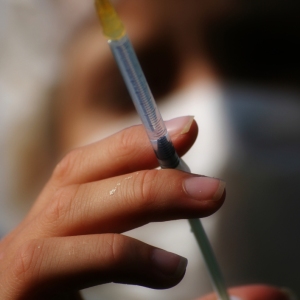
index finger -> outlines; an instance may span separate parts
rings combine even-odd
[[[145,131],[142,125],[131,127],[98,142],[72,151],[57,165],[52,178],[57,186],[63,186],[73,184],[80,184],[94,181],[125,174],[146,169],[151,169],[157,167],[158,163]],[[198,129],[196,123],[191,116],[185,116],[167,121],[166,124],[174,145],[180,157],[187,152],[194,142],[197,136]]]
[[[158,163],[143,126],[139,125],[122,130],[122,131],[100,141],[74,150],[67,155],[56,167],[50,180],[40,195],[39,200],[35,204],[27,218],[28,221],[37,214],[52,197],[54,192],[60,188],[66,186],[93,182],[146,169],[152,169],[158,166]],[[166,122],[167,127],[175,148],[180,156],[187,152],[194,142],[197,136],[198,128],[194,118],[190,116],[186,116],[170,120]]]

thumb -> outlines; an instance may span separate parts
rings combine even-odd
[[[263,285],[248,285],[250,286],[245,286],[228,289],[231,296],[231,300],[297,300],[294,294],[288,290],[276,288],[271,286]],[[211,294],[198,299],[199,300],[218,300],[217,295]]]

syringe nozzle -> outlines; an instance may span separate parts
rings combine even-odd
[[[110,2],[109,0],[95,0],[95,3],[98,14],[103,30],[104,35],[108,38],[112,40],[117,40],[121,38],[125,35],[125,29],[114,8]]]

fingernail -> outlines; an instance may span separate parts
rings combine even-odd
[[[180,117],[169,120],[165,122],[167,129],[170,135],[183,134],[187,133],[190,129],[193,122],[194,118],[193,116],[182,116],[184,117]]]
[[[225,182],[218,179],[207,177],[203,177],[197,176],[195,177],[190,177],[184,180],[183,185],[185,191],[188,195],[190,197],[196,200],[208,200],[219,201],[222,196],[224,192],[226,184]]]
[[[297,300],[299,299],[295,294],[293,291],[288,288],[281,288],[281,292],[283,293],[287,300]]]
[[[154,249],[152,253],[152,257],[151,257],[154,267],[164,275],[166,276],[173,277],[179,277],[183,276],[186,270],[187,263],[187,259],[183,257],[177,255],[160,249]]]

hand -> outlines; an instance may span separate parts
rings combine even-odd
[[[134,126],[101,141],[72,151],[57,165],[49,181],[41,193],[31,211],[22,223],[0,243],[0,299],[76,299],[77,291],[90,286],[111,282],[134,284],[155,288],[166,288],[176,285],[184,275],[187,263],[186,259],[125,236],[119,233],[150,223],[175,219],[204,217],[213,213],[221,206],[225,197],[224,184],[218,180],[173,170],[156,170],[157,161],[142,126]],[[189,116],[168,121],[168,127],[178,154],[183,155],[191,146],[197,137],[197,125]]]
[[[295,297],[290,291],[269,286],[263,285],[248,285],[250,286],[246,286],[233,288],[229,290],[230,294],[231,295],[235,297],[236,298],[232,298],[232,300],[295,300],[296,298]],[[213,294],[205,296],[197,300],[217,300],[217,296]]]

